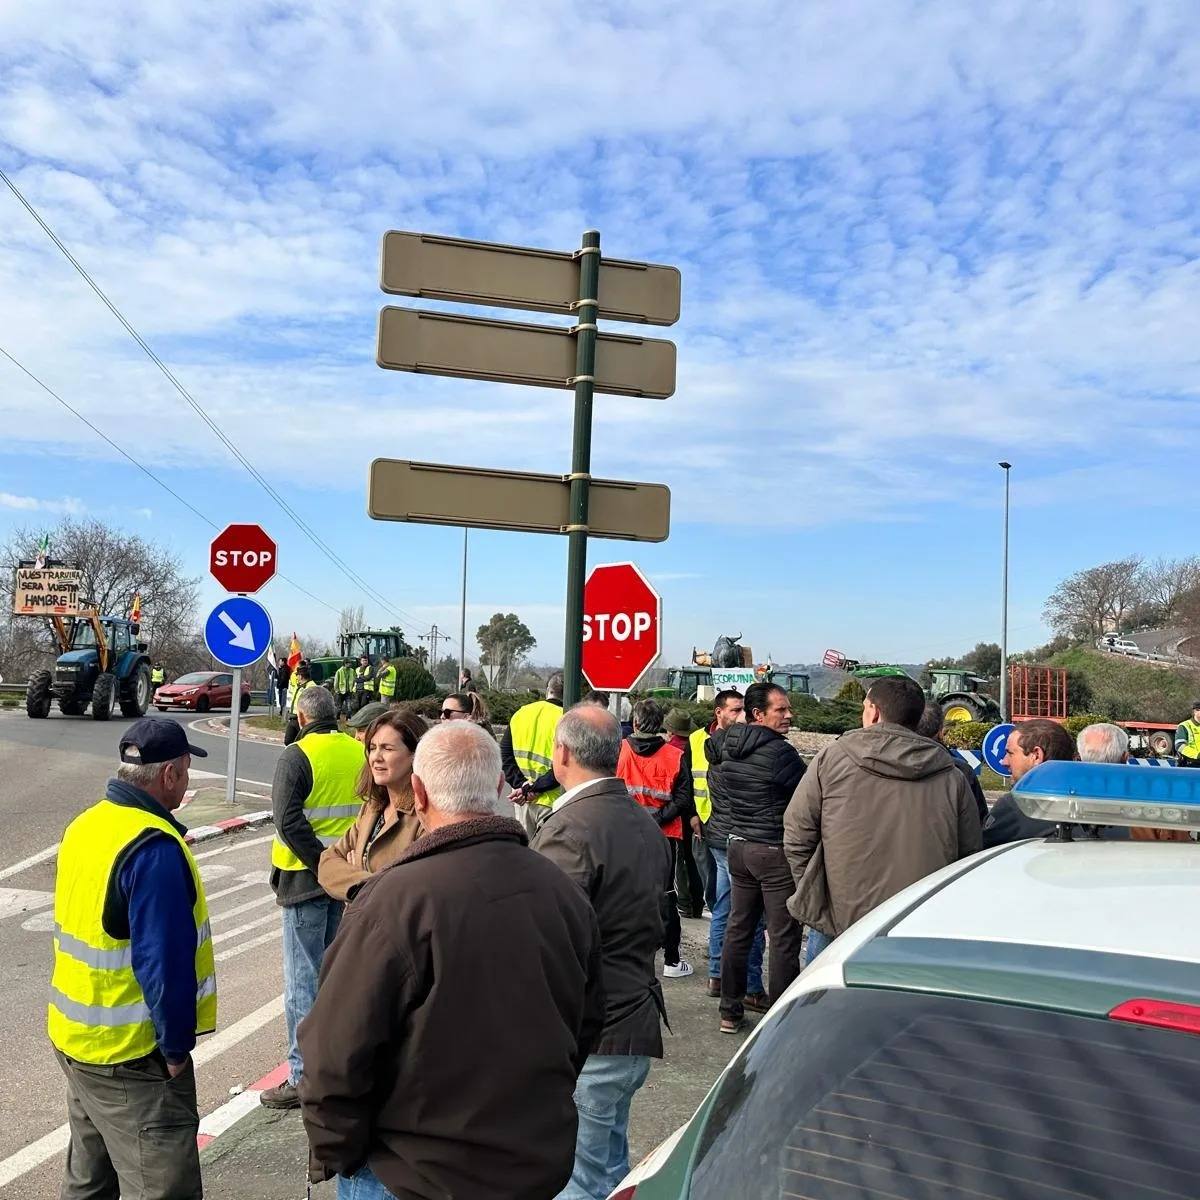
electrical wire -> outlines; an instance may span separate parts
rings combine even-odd
[[[18,360],[0,345],[0,354],[37,385],[151,480],[215,531],[220,532],[222,527],[198,509],[167,484],[163,479],[137,460]],[[285,575],[277,572],[279,578],[317,603],[335,613],[340,613],[339,609],[318,597]]]
[[[373,587],[335,552],[277,491],[239,449],[150,346],[66,246],[1,167],[0,179],[99,299],[178,393],[234,457],[311,542],[353,583],[369,598],[394,615],[421,628],[422,624],[416,618],[395,606]]]

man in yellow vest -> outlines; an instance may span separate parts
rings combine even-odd
[[[196,1083],[191,1055],[198,1035],[215,1030],[217,1009],[214,957],[204,890],[197,866],[185,842],[186,829],[172,817],[188,790],[190,756],[207,756],[204,750],[189,744],[182,726],[170,719],[142,718],[128,728],[118,744],[122,764],[102,799],[71,821],[59,846],[54,908],[54,958],[47,1031],[67,1081],[70,1136],[61,1195],[68,1200],[122,1195],[157,1200],[199,1198],[202,1193],[196,1138],[198,1127]]]
[[[160,661],[156,661],[153,666],[151,672],[152,699],[158,688],[162,686],[165,682],[165,670]]]
[[[331,898],[317,882],[318,863],[325,848],[335,842],[353,825],[362,805],[356,788],[365,763],[364,744],[338,730],[336,706],[332,694],[321,686],[304,687],[295,704],[301,733],[279,757],[271,789],[275,834],[272,845],[270,882],[282,911],[283,945],[284,1008],[289,1046],[289,1078],[279,1086],[261,1093],[261,1103],[272,1108],[299,1108],[297,1087],[304,1068],[295,1033],[314,1002],[322,959],[337,930],[344,904]]]
[[[355,682],[355,670],[351,660],[347,657],[335,673],[333,686],[339,713],[347,717],[351,716],[354,710]]]
[[[320,686],[311,677],[311,670],[307,662],[301,662],[296,667],[291,679],[291,691],[288,708],[288,715],[284,730],[283,739],[284,745],[288,746],[297,740],[300,732],[300,725],[297,713],[298,701],[304,690]]]
[[[545,699],[526,704],[514,713],[501,740],[502,766],[506,780],[514,790],[509,798],[517,807],[517,820],[522,821],[531,840],[542,822],[550,815],[554,801],[563,793],[552,773],[552,760],[555,730],[563,712],[564,679],[561,673],[554,673],[548,681]]]
[[[1191,719],[1183,721],[1175,730],[1174,741],[1178,767],[1200,768],[1200,698],[1193,703]]]
[[[380,700],[389,705],[395,697],[397,686],[397,668],[386,655],[380,655],[380,664],[376,677],[376,682]]]
[[[374,674],[368,655],[364,654],[359,657],[359,662],[355,672],[355,711],[359,710],[367,704],[374,701],[376,689]]]

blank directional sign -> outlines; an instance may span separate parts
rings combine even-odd
[[[380,313],[377,360],[379,366],[396,370],[566,389],[574,386],[576,340],[566,328],[488,319],[387,306]],[[597,335],[594,389],[604,393],[666,399],[675,391],[676,347],[671,341],[603,333]]]
[[[371,463],[368,496],[368,514],[375,519],[548,533],[563,533],[569,521],[569,483],[560,475],[495,470],[378,458]],[[593,479],[590,486],[589,536],[646,541],[664,541],[669,534],[670,492],[664,485]]]
[[[574,254],[401,231],[388,231],[383,239],[381,289],[391,294],[560,313],[572,313],[579,296],[579,263]],[[679,269],[669,266],[602,258],[599,273],[598,296],[600,318],[657,325],[672,325],[680,316],[681,290]]]

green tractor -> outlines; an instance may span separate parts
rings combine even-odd
[[[413,657],[413,650],[406,641],[399,627],[393,626],[386,630],[366,630],[339,635],[339,652],[337,656],[320,657],[309,660],[312,680],[330,687],[334,676],[345,660],[349,660],[357,667],[360,655],[367,655],[373,669],[383,656],[394,662],[400,659]]]
[[[82,716],[90,704],[93,720],[107,721],[118,704],[123,717],[134,718],[144,716],[151,702],[151,666],[146,643],[138,640],[140,625],[128,619],[101,615],[82,609],[76,612],[48,618],[60,651],[54,669],[33,672],[26,693],[26,713],[32,719],[46,719],[55,700],[64,716]]]
[[[960,667],[946,669],[931,669],[932,685],[925,691],[928,698],[941,705],[947,723],[959,723],[972,721],[998,723],[1002,720],[1000,706],[994,698],[980,690],[991,682]],[[847,658],[838,651],[828,650],[822,660],[825,666],[851,673],[861,681],[888,676],[910,676],[908,671],[894,664],[866,663]]]

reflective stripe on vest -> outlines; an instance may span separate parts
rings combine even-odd
[[[356,672],[355,678],[356,690],[360,691],[373,693],[375,690],[375,680],[370,668],[359,668]]]
[[[1181,723],[1179,728],[1186,731],[1188,739],[1185,743],[1177,745],[1177,754],[1192,760],[1200,759],[1200,725],[1193,720],[1189,719]]]
[[[397,681],[397,668],[390,664],[378,675],[378,690],[382,697],[391,698],[395,696]]]
[[[698,729],[689,736],[691,755],[691,769],[695,807],[701,822],[706,823],[710,817],[712,808],[707,779],[709,765],[705,748],[710,736],[706,729]]]
[[[523,706],[514,713],[509,726],[515,762],[527,780],[533,781],[552,769],[552,759],[555,729],[563,714],[562,706],[547,700],[539,700]],[[537,804],[550,805],[564,792],[561,787],[543,793],[536,798]]]
[[[303,735],[294,744],[309,760],[314,784],[304,803],[304,815],[324,847],[335,843],[354,823],[361,809],[361,801],[355,792],[365,759],[364,745],[351,736],[338,732]],[[287,871],[300,871],[308,869],[304,863],[282,840],[277,832],[272,843],[271,862],[274,867]]]
[[[641,755],[635,751],[629,741],[625,740],[622,744],[616,773],[626,784],[632,798],[643,807],[652,810],[662,809],[671,799],[675,781],[678,776],[683,753],[681,749],[664,742],[662,747],[649,756]],[[660,828],[666,836],[673,839],[682,839],[682,818],[677,816]]]
[[[165,817],[104,799],[81,814],[69,826],[59,847],[54,910],[54,963],[47,1026],[50,1040],[63,1054],[77,1061],[107,1066],[146,1056],[156,1050],[157,1038],[146,999],[133,971],[131,941],[113,937],[103,928],[103,911],[112,876],[129,847],[149,836],[167,835],[180,845],[192,876],[196,899],[193,906],[196,942],[195,965],[197,983],[196,1034],[210,1032],[216,1028],[217,996],[213,950],[203,883],[189,848]]]

